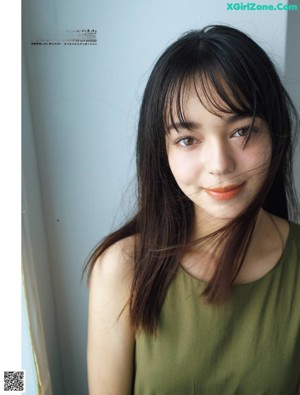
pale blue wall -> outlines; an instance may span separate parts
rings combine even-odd
[[[284,65],[287,12],[236,12],[226,11],[226,2],[215,0],[204,2],[197,0],[180,1],[176,0],[87,1],[55,0],[49,2],[38,0],[25,0],[23,4],[23,43],[30,90],[30,102],[45,220],[58,332],[58,339],[52,339],[54,348],[57,340],[61,359],[61,368],[66,395],[83,395],[87,393],[86,374],[86,348],[88,292],[80,280],[82,265],[91,248],[125,216],[132,202],[131,187],[124,203],[122,197],[134,173],[134,161],[133,157],[137,119],[142,92],[154,61],[167,45],[185,31],[212,23],[228,23],[250,33],[271,55],[283,70]],[[73,28],[96,28],[98,32],[98,45],[87,47],[39,47],[30,45],[31,40],[62,38],[66,30]],[[58,375],[52,372],[58,388],[62,389]],[[54,395],[63,395],[57,391]]]

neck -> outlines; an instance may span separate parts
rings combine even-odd
[[[198,240],[211,234],[217,231],[228,224],[232,220],[230,219],[216,218],[206,213],[201,212],[201,213],[196,212],[196,219],[194,229],[191,237],[191,241]],[[262,234],[263,229],[267,219],[268,222],[268,214],[262,209],[260,209],[256,222],[253,234],[252,239],[258,239]]]
[[[217,218],[201,210],[196,209],[196,213],[195,224],[192,235],[192,240],[195,240],[200,239],[207,236],[220,229],[226,225],[230,222],[230,219],[227,219]]]

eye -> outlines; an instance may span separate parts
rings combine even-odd
[[[196,143],[196,139],[192,137],[188,136],[184,136],[186,137],[183,137],[176,141],[176,145],[177,144],[183,147],[188,147],[194,145]]]
[[[250,126],[245,126],[247,127],[242,127],[237,129],[231,136],[232,137],[247,137],[250,133]]]

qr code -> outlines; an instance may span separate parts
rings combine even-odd
[[[23,371],[4,371],[4,391],[18,391],[23,392],[24,390],[24,386],[25,372]]]

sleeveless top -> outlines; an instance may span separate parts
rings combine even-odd
[[[300,225],[290,223],[289,235],[282,256],[274,268],[259,279],[250,283],[233,285],[231,302],[221,307],[215,307],[206,303],[200,295],[207,284],[189,275],[181,266],[169,287],[159,318],[156,337],[140,332],[136,337],[134,391],[134,395],[295,395],[298,381],[300,380]]]

